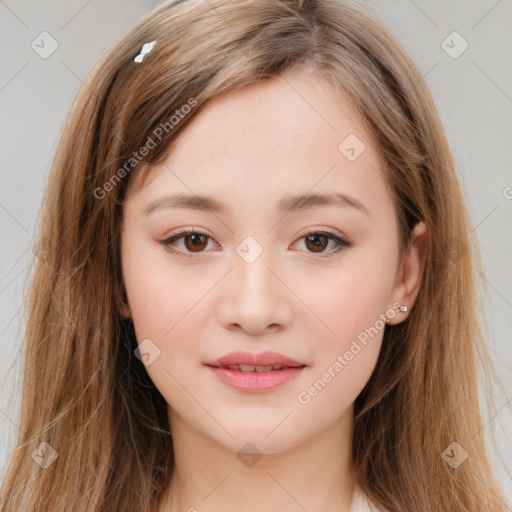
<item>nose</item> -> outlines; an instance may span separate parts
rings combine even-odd
[[[279,272],[264,253],[255,261],[248,263],[235,254],[234,267],[225,280],[217,309],[217,319],[227,330],[238,330],[252,335],[278,332],[290,324],[292,317],[292,310],[290,301],[293,295],[287,287],[279,277]]]

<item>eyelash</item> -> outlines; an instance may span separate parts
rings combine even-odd
[[[201,235],[213,240],[210,236],[195,229],[191,228],[186,228],[179,232],[174,234],[163,240],[159,241],[170,253],[186,257],[191,257],[195,254],[199,254],[206,251],[199,251],[196,253],[190,252],[186,252],[172,248],[171,244],[189,234],[196,234]],[[352,243],[345,240],[330,232],[318,230],[313,230],[303,234],[299,239],[300,240],[312,235],[325,235],[329,240],[333,240],[337,246],[335,251],[325,256],[325,253],[319,253],[309,252],[312,254],[316,254],[322,257],[328,257],[352,246]]]

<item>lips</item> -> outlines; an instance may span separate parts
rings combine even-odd
[[[291,368],[297,368],[306,366],[305,364],[283,355],[276,352],[265,352],[258,354],[243,351],[239,351],[228,354],[214,361],[204,363],[208,366],[228,369],[245,372],[267,372]]]
[[[244,351],[239,351],[228,354],[216,360],[204,364],[212,374],[224,384],[243,392],[264,392],[273,390],[297,378],[303,371],[307,365],[276,352],[266,352],[255,354]]]

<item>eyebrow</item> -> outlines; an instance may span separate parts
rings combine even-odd
[[[303,211],[309,209],[321,207],[332,206],[344,208],[352,208],[358,210],[371,217],[369,210],[359,201],[353,197],[342,193],[314,193],[316,194],[289,195],[282,198],[278,203],[278,210],[282,212]],[[144,210],[144,214],[148,215],[159,209],[172,209],[174,208],[189,209],[208,212],[209,211],[218,214],[229,214],[228,209],[225,204],[211,197],[199,195],[185,195],[180,194],[161,197],[148,204]]]

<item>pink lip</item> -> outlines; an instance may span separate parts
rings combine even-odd
[[[222,382],[235,388],[245,391],[265,391],[273,389],[297,377],[302,372],[305,367],[284,368],[280,370],[276,370],[265,372],[244,372],[227,368],[208,366],[209,370]]]
[[[306,366],[299,362],[275,352],[265,352],[258,354],[252,354],[248,352],[235,352],[211,362],[205,364],[213,374],[222,382],[232,387],[245,391],[265,391],[273,389],[296,378]],[[244,372],[222,367],[232,365],[239,365],[241,364],[258,366],[275,365],[280,365],[284,367],[279,370],[273,370],[265,372]]]

